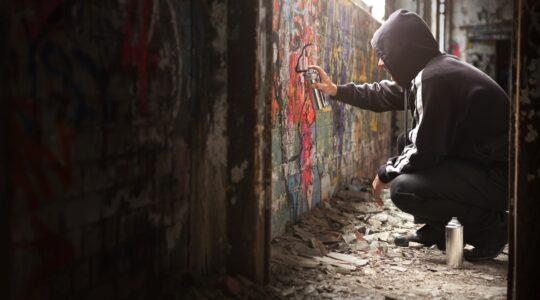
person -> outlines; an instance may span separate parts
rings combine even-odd
[[[424,21],[415,13],[401,9],[391,14],[387,20],[374,34],[371,44],[379,56],[379,66],[385,67],[393,79],[372,83],[335,85],[322,68],[314,65],[309,67],[318,71],[321,81],[312,86],[330,95],[333,99],[361,108],[377,112],[396,110],[411,111],[412,123],[398,139],[399,155],[391,158],[379,168],[372,184],[373,195],[380,204],[381,189],[390,185],[390,198],[399,209],[413,215],[416,223],[424,225],[413,234],[397,237],[394,242],[399,246],[406,246],[412,241],[428,246],[436,245],[444,251],[445,245],[445,225],[455,216],[464,227],[464,242],[475,247],[464,251],[464,259],[471,261],[487,260],[495,257],[502,252],[507,242],[507,231],[508,217],[507,208],[509,99],[503,90],[488,76],[472,66],[438,50],[438,44]]]

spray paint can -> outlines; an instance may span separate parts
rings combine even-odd
[[[328,106],[328,103],[324,96],[324,95],[320,90],[313,88],[312,89],[313,93],[314,105],[317,110],[324,108]],[[308,80],[310,84],[316,83],[320,81],[319,76],[316,70],[312,69],[308,69],[304,74],[306,80]]]
[[[457,219],[457,217],[453,217],[451,221],[446,225],[446,229],[445,233],[446,239],[446,261],[447,265],[454,268],[458,268],[462,267],[463,261],[463,227]]]

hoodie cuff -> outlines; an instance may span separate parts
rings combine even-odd
[[[332,100],[337,100],[346,98],[347,89],[346,85],[337,85],[337,91],[335,96],[330,96]]]
[[[389,176],[386,171],[386,165],[381,165],[379,169],[377,174],[379,178],[380,181],[384,183],[388,183],[393,180],[393,177]]]

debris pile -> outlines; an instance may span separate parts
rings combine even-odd
[[[395,237],[413,232],[422,225],[414,224],[412,216],[401,211],[391,203],[388,191],[383,191],[384,207],[379,207],[372,198],[368,188],[355,191],[351,189],[338,192],[333,198],[301,216],[300,220],[284,235],[274,239],[272,245],[271,271],[272,283],[265,290],[272,293],[274,298],[289,299],[347,299],[351,298],[374,299],[444,299],[448,298],[471,299],[481,299],[488,295],[490,299],[506,299],[506,283],[507,251],[494,261],[474,265],[465,261],[463,269],[453,269],[446,266],[444,253],[435,247],[427,248],[420,244],[412,243],[407,248],[397,247],[392,243]]]
[[[397,209],[390,200],[388,190],[383,193],[384,207],[377,207],[367,186],[357,186],[338,192],[333,198],[320,204],[301,216],[298,222],[290,227],[287,233],[274,239],[271,246],[270,284],[263,286],[257,285],[242,276],[222,277],[211,285],[192,285],[189,289],[166,299],[381,299],[506,299],[508,263],[508,249],[494,260],[472,264],[465,261],[462,269],[453,269],[446,266],[445,254],[434,246],[430,248],[411,242],[408,247],[396,247],[392,241],[397,236],[413,232],[422,225],[414,224],[412,216]]]

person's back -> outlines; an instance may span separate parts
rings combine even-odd
[[[437,99],[433,102],[437,105],[439,114],[453,114],[451,122],[456,126],[451,146],[449,144],[447,156],[474,161],[481,163],[506,163],[508,159],[508,131],[509,101],[507,96],[501,87],[487,75],[469,64],[463,62],[452,56],[442,55],[431,60],[423,70],[422,79],[424,85],[433,84],[438,85],[437,94],[429,96]]]

